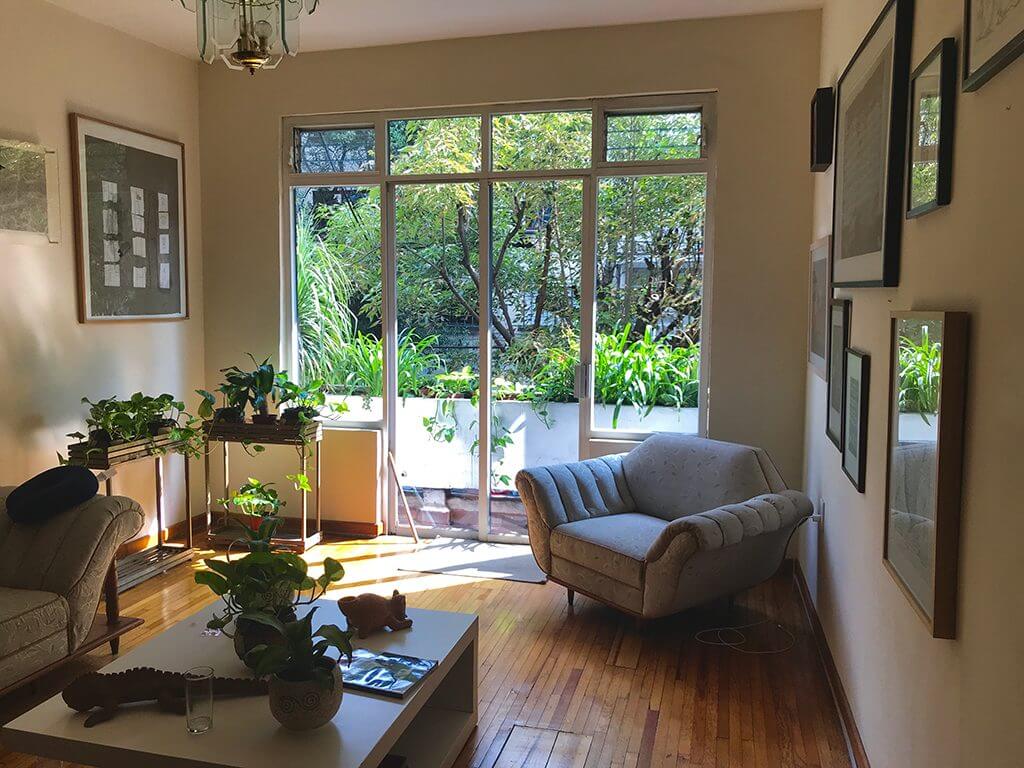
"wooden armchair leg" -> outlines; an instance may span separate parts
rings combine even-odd
[[[116,562],[112,562],[107,574],[104,585],[104,594],[107,624],[110,625],[117,624],[119,620],[119,609],[118,582],[116,566]],[[111,652],[116,655],[119,651],[119,637],[115,637],[109,641]]]
[[[574,600],[575,592],[572,588],[567,588],[567,599],[569,607],[572,607],[574,604]]]

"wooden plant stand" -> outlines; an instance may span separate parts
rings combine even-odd
[[[117,467],[152,458],[154,463],[157,527],[157,545],[126,556],[117,561],[114,577],[115,595],[183,563],[191,562],[194,556],[191,511],[189,459],[184,457],[184,471],[186,542],[184,546],[165,541],[163,478],[163,454],[180,446],[182,442],[172,440],[168,433],[103,447],[90,446],[86,441],[68,446],[69,463],[86,467],[106,474],[104,478],[105,492],[108,496],[113,494],[112,477]]]
[[[302,490],[298,532],[280,532],[270,540],[278,546],[301,554],[322,541],[321,512],[321,443],[323,436],[322,424],[318,421],[293,423],[257,424],[252,423],[206,422],[204,428],[208,443],[220,442],[223,446],[224,499],[231,496],[230,486],[229,443],[295,446],[299,455],[299,473],[306,474],[311,444],[315,471],[315,483],[313,490],[315,501],[315,525],[311,531],[308,498],[308,492]],[[225,509],[217,510],[221,517],[221,526],[214,525],[211,489],[210,453],[208,449],[205,460],[205,482],[207,537],[211,545],[227,546],[239,538],[226,526],[230,513]],[[290,518],[282,518],[282,527]]]

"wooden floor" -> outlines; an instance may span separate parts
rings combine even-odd
[[[850,767],[835,706],[790,576],[781,576],[738,597],[732,609],[724,604],[636,627],[633,620],[579,595],[574,612],[568,609],[562,587],[398,572],[393,557],[413,550],[408,539],[382,538],[372,542],[325,544],[307,555],[314,569],[325,555],[343,560],[347,573],[343,586],[331,595],[372,591],[389,594],[394,587],[407,594],[409,606],[479,613],[481,621],[480,724],[457,763],[458,768],[626,768],[710,766],[740,768]],[[212,601],[212,594],[192,582],[195,566],[183,566],[122,594],[122,611],[145,619],[145,626],[123,638],[125,651]],[[98,651],[0,702],[0,720],[4,721],[60,690],[71,678],[110,661],[109,652]],[[752,631],[752,648],[773,649],[787,645],[787,636],[773,624],[777,621],[796,635],[796,645],[781,654],[750,655],[697,643],[694,632],[709,627],[748,624],[770,619]],[[8,752],[0,746],[0,765],[4,768],[57,767],[56,762]]]

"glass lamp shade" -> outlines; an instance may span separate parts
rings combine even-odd
[[[196,13],[198,50],[202,60],[209,63],[220,57],[229,68],[254,72],[259,69],[273,69],[279,64],[285,54],[295,56],[299,48],[299,19],[303,11],[314,12],[320,0],[180,0],[183,7]]]

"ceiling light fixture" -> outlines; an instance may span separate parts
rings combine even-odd
[[[180,0],[183,7],[196,14],[198,48],[201,59],[210,64],[219,56],[230,69],[247,70],[252,74],[261,69],[274,69],[286,54],[293,56],[299,52],[299,18],[304,10],[311,15],[316,10],[319,0]]]

